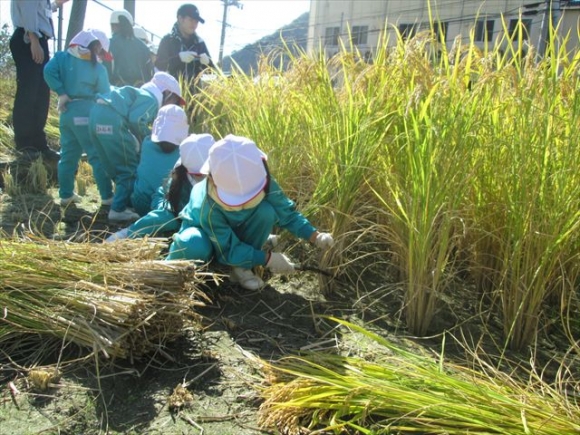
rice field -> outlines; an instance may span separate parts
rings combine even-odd
[[[258,424],[285,434],[337,433],[382,434],[392,433],[569,434],[580,432],[580,414],[577,401],[579,366],[578,285],[579,281],[580,187],[577,168],[580,100],[576,91],[580,84],[578,55],[562,51],[566,45],[552,36],[546,59],[538,60],[533,49],[524,53],[515,41],[503,41],[495,49],[482,51],[471,41],[457,41],[449,51],[425,32],[410,40],[398,40],[393,48],[385,39],[370,63],[346,47],[332,59],[304,54],[293,57],[289,71],[277,69],[276,54],[262,60],[254,78],[238,73],[211,82],[195,97],[193,125],[219,138],[231,132],[252,138],[268,155],[270,172],[320,230],[333,232],[337,245],[325,255],[308,252],[309,260],[333,276],[320,275],[319,290],[331,300],[344,282],[353,296],[381,318],[380,307],[397,304],[402,326],[397,330],[408,337],[457,341],[465,351],[463,365],[448,361],[446,353],[419,355],[392,343],[394,339],[335,318],[346,337],[352,330],[380,346],[379,354],[368,354],[363,349],[345,356],[338,348],[287,356],[279,360],[255,360],[261,371],[255,386],[262,398]],[[40,313],[54,302],[66,306],[110,310],[107,306],[74,297],[82,288],[68,284],[79,281],[106,297],[104,267],[119,270],[98,258],[80,270],[58,257],[67,244],[51,247],[51,261],[58,269],[45,277],[47,257],[5,263],[7,258],[18,258],[31,246],[2,236],[2,267],[34,267],[43,282],[62,289],[58,299],[18,299],[28,310]],[[441,328],[439,317],[453,297],[476,301],[473,316],[482,323],[484,332],[499,326],[500,334],[493,337],[495,354],[485,354],[475,338],[464,335],[460,325],[451,332]],[[533,358],[547,340],[555,342],[565,355],[555,375],[548,378]],[[126,347],[94,346],[95,335],[111,340],[114,322],[103,317],[108,329],[78,335],[78,343],[127,358]],[[35,284],[1,278],[3,305],[13,304],[14,295]],[[76,328],[75,319],[57,314],[68,321],[51,323],[49,328],[60,340]],[[4,334],[35,331],[34,316]],[[160,284],[155,280],[142,295],[153,295]],[[10,132],[0,129],[0,142],[4,147]],[[289,245],[289,253],[302,256],[299,245]],[[119,296],[124,302],[135,295],[131,293]],[[153,275],[176,272],[156,269]]]

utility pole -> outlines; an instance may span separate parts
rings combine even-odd
[[[131,15],[132,16],[134,21],[135,21],[136,4],[136,0],[124,0],[124,9],[128,11]]]
[[[226,28],[227,24],[227,11],[229,6],[234,6],[239,9],[243,9],[243,4],[240,3],[239,0],[221,0],[224,4],[223,18],[222,23],[221,35],[219,52],[218,61],[219,66],[222,64],[225,39]]]

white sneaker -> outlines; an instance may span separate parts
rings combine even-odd
[[[123,211],[119,212],[111,209],[108,214],[109,221],[123,222],[130,221],[135,221],[139,219],[140,215],[128,208]]]
[[[230,281],[234,283],[238,283],[242,288],[249,290],[258,290],[264,286],[264,282],[258,277],[249,269],[246,269],[237,267],[233,267],[230,274]]]
[[[114,233],[108,237],[103,241],[106,243],[110,243],[118,240],[125,239],[129,236],[128,235],[129,228],[124,228]]]
[[[278,245],[279,241],[279,236],[272,234],[270,234],[264,244],[263,248],[266,250],[272,250]]]
[[[111,197],[107,199],[102,200],[104,199],[101,200],[101,205],[111,206],[109,205],[111,205],[113,201],[113,197]]]
[[[74,194],[70,197],[66,198],[61,198],[60,201],[60,205],[64,206],[68,205],[72,203],[79,203],[82,201],[82,197],[81,197],[75,193],[72,193]]]

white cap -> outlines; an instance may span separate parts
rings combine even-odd
[[[230,134],[213,145],[209,151],[209,157],[199,172],[204,173],[210,173],[216,186],[217,195],[221,201],[230,206],[236,206],[243,205],[257,196],[265,188],[267,181],[267,173],[263,162],[268,158],[250,139]]]
[[[171,104],[160,108],[153,124],[151,138],[153,142],[168,142],[176,145],[177,147],[187,137],[189,130],[188,120],[185,112],[181,107]]]
[[[180,158],[176,163],[175,167],[182,165],[187,169],[188,173],[195,175],[201,174],[201,169],[208,157],[209,150],[215,142],[214,137],[210,134],[191,134],[181,142],[179,150],[180,154]]]
[[[182,97],[179,82],[171,75],[165,72],[156,72],[151,80],[152,83],[162,92],[169,91],[177,95],[181,98],[183,105],[185,102]]]
[[[149,44],[150,43],[149,38],[146,32],[142,27],[138,26],[134,26],[133,28],[134,34],[135,37],[143,41],[147,44]]]
[[[89,45],[94,41],[99,41],[103,50],[106,52],[105,57],[106,61],[111,59],[109,52],[108,54],[110,43],[109,39],[103,31],[96,29],[88,29],[80,32],[73,37],[69,44],[69,47],[80,46],[88,49]]]
[[[132,15],[126,10],[122,9],[123,10],[116,10],[111,13],[110,20],[110,24],[119,24],[119,18],[120,16],[124,16],[129,22],[133,27],[134,23]]]
[[[101,44],[102,48],[107,52],[109,52],[110,42],[110,41],[105,32],[99,29],[87,29],[87,31],[88,31],[95,35]]]
[[[91,42],[98,40],[98,37],[94,33],[89,30],[83,30],[76,34],[71,40],[69,45],[72,46],[76,45],[81,46],[87,49]]]

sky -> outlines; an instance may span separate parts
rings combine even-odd
[[[309,11],[311,0],[240,0],[242,10],[232,5],[227,8],[227,23],[224,47],[225,56],[250,44],[288,24],[304,13]],[[205,24],[199,24],[197,32],[205,40],[212,58],[218,59],[224,10],[224,3],[220,0],[136,0],[135,23],[160,37],[168,33],[176,20],[176,11],[182,3],[193,3],[198,7],[201,17],[205,20]],[[98,28],[110,34],[109,18],[111,10],[123,8],[123,0],[88,0],[85,28]],[[0,0],[0,24],[10,23],[10,0]],[[65,38],[72,0],[63,5],[63,38]],[[159,39],[154,36],[153,41],[158,43]],[[57,13],[53,17],[56,23]]]

